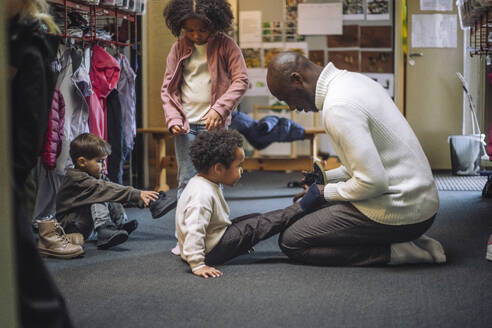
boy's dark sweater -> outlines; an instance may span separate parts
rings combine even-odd
[[[82,221],[89,219],[86,214],[90,212],[80,210],[95,203],[116,202],[129,206],[144,207],[144,203],[140,198],[140,191],[130,186],[125,186],[111,182],[103,178],[97,179],[85,172],[74,168],[67,171],[56,197],[56,216],[57,220],[63,223]],[[79,231],[86,235],[88,231]]]

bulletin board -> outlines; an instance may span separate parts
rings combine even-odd
[[[273,56],[282,51],[296,51],[304,55],[320,66],[324,66],[331,61],[336,67],[366,74],[384,86],[393,98],[394,49],[393,32],[394,5],[392,0],[238,0],[239,32],[239,44],[243,52],[250,75],[250,86],[240,109],[249,112],[253,104],[271,105],[276,103],[276,99],[270,96],[266,84],[266,67]],[[299,15],[309,11],[301,8],[310,7],[320,8],[324,6],[339,6],[342,26],[339,34],[323,35],[303,35],[298,33],[299,23],[305,23]],[[248,19],[247,24],[241,24],[241,17]],[[331,19],[336,19],[330,11]]]
[[[266,83],[266,67],[273,56],[282,51],[298,51],[320,66],[324,66],[330,61],[338,68],[363,73],[381,84],[387,91],[390,96],[394,98],[394,0],[238,0],[238,42],[243,52],[248,69],[249,79],[249,88],[240,105],[239,110],[251,114],[254,106],[284,105],[269,93]],[[339,4],[342,25],[338,34],[324,35],[303,35],[298,33],[299,6],[313,4],[323,9],[323,4]],[[333,153],[328,137],[322,134],[320,142],[320,152]],[[266,153],[278,154],[279,149],[266,149]],[[298,150],[306,148],[299,140]],[[287,113],[275,113],[275,115],[287,115]],[[313,21],[320,18],[313,15]],[[274,144],[270,148],[281,147]],[[312,13],[317,11],[307,10]]]

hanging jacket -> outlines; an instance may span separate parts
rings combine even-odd
[[[264,117],[258,121],[255,120],[250,116],[242,112],[233,112],[231,125],[230,127],[237,130],[246,137],[247,141],[256,149],[260,150],[265,148],[274,142],[289,142],[297,140],[303,140],[305,137],[305,129],[297,123],[287,118],[282,118],[272,115]]]
[[[127,57],[121,53],[117,57],[121,67],[120,78],[117,86],[123,117],[123,130],[125,154],[133,149],[135,136],[136,136],[136,95],[135,86],[136,74],[132,68]]]
[[[54,35],[45,33],[38,22],[25,20],[20,22],[17,16],[9,23],[9,56],[11,87],[12,148],[13,152],[12,160],[16,182],[19,186],[23,184],[32,168],[36,165],[37,159],[41,152],[44,138],[48,124],[51,104],[56,78],[55,73],[51,68],[51,64],[55,58],[60,38]]]
[[[236,108],[248,87],[248,77],[246,65],[241,50],[233,39],[222,33],[218,33],[209,38],[207,48],[207,59],[209,71],[211,79],[211,108],[218,112],[221,116],[223,120],[223,126],[229,126],[231,121],[230,114]],[[163,84],[161,90],[161,97],[163,104],[163,108],[168,129],[175,125],[182,126],[187,133],[189,130],[189,123],[181,102],[181,85],[183,78],[183,62],[192,55],[193,45],[187,38],[183,37],[174,43],[167,58],[166,71],[164,75]]]
[[[65,109],[65,105],[63,96],[59,89],[55,89],[51,107],[48,125],[48,128],[45,135],[42,157],[42,162],[46,169],[53,170],[56,166],[56,160],[61,151],[61,147],[63,139],[64,131]]]
[[[93,133],[106,140],[107,140],[107,125],[106,98],[109,94],[116,86],[118,82],[120,73],[120,67],[118,61],[101,47],[97,45],[94,45],[92,58],[91,60],[90,75],[92,87],[94,93],[90,95],[88,100],[89,106],[89,130]]]

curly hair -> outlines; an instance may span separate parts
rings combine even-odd
[[[243,140],[240,134],[235,130],[219,129],[221,130],[201,131],[192,142],[190,148],[190,156],[195,168],[199,172],[206,173],[215,163],[221,163],[227,167],[228,169],[235,158],[237,148],[241,148],[243,144]]]
[[[69,153],[73,163],[75,165],[79,157],[84,157],[89,160],[102,156],[109,156],[111,153],[111,148],[110,144],[103,139],[92,133],[82,133],[72,140],[70,144],[70,148]]]
[[[198,18],[203,21],[209,26],[209,30],[213,33],[218,32],[226,32],[231,26],[233,19],[233,15],[230,4],[225,0],[171,0],[165,8],[163,14],[166,24],[174,36],[179,37],[185,21],[190,18]]]

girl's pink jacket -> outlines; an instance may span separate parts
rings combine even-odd
[[[241,50],[233,39],[222,33],[217,33],[209,38],[207,49],[208,66],[211,78],[211,107],[222,116],[224,126],[229,126],[231,119],[230,114],[237,106],[248,87],[248,77],[246,65]],[[193,44],[184,37],[179,39],[174,43],[168,56],[166,70],[161,91],[161,96],[167,126],[169,129],[175,125],[183,127],[187,133],[190,127],[181,103],[181,85],[183,78],[183,61],[191,56],[193,48]]]

